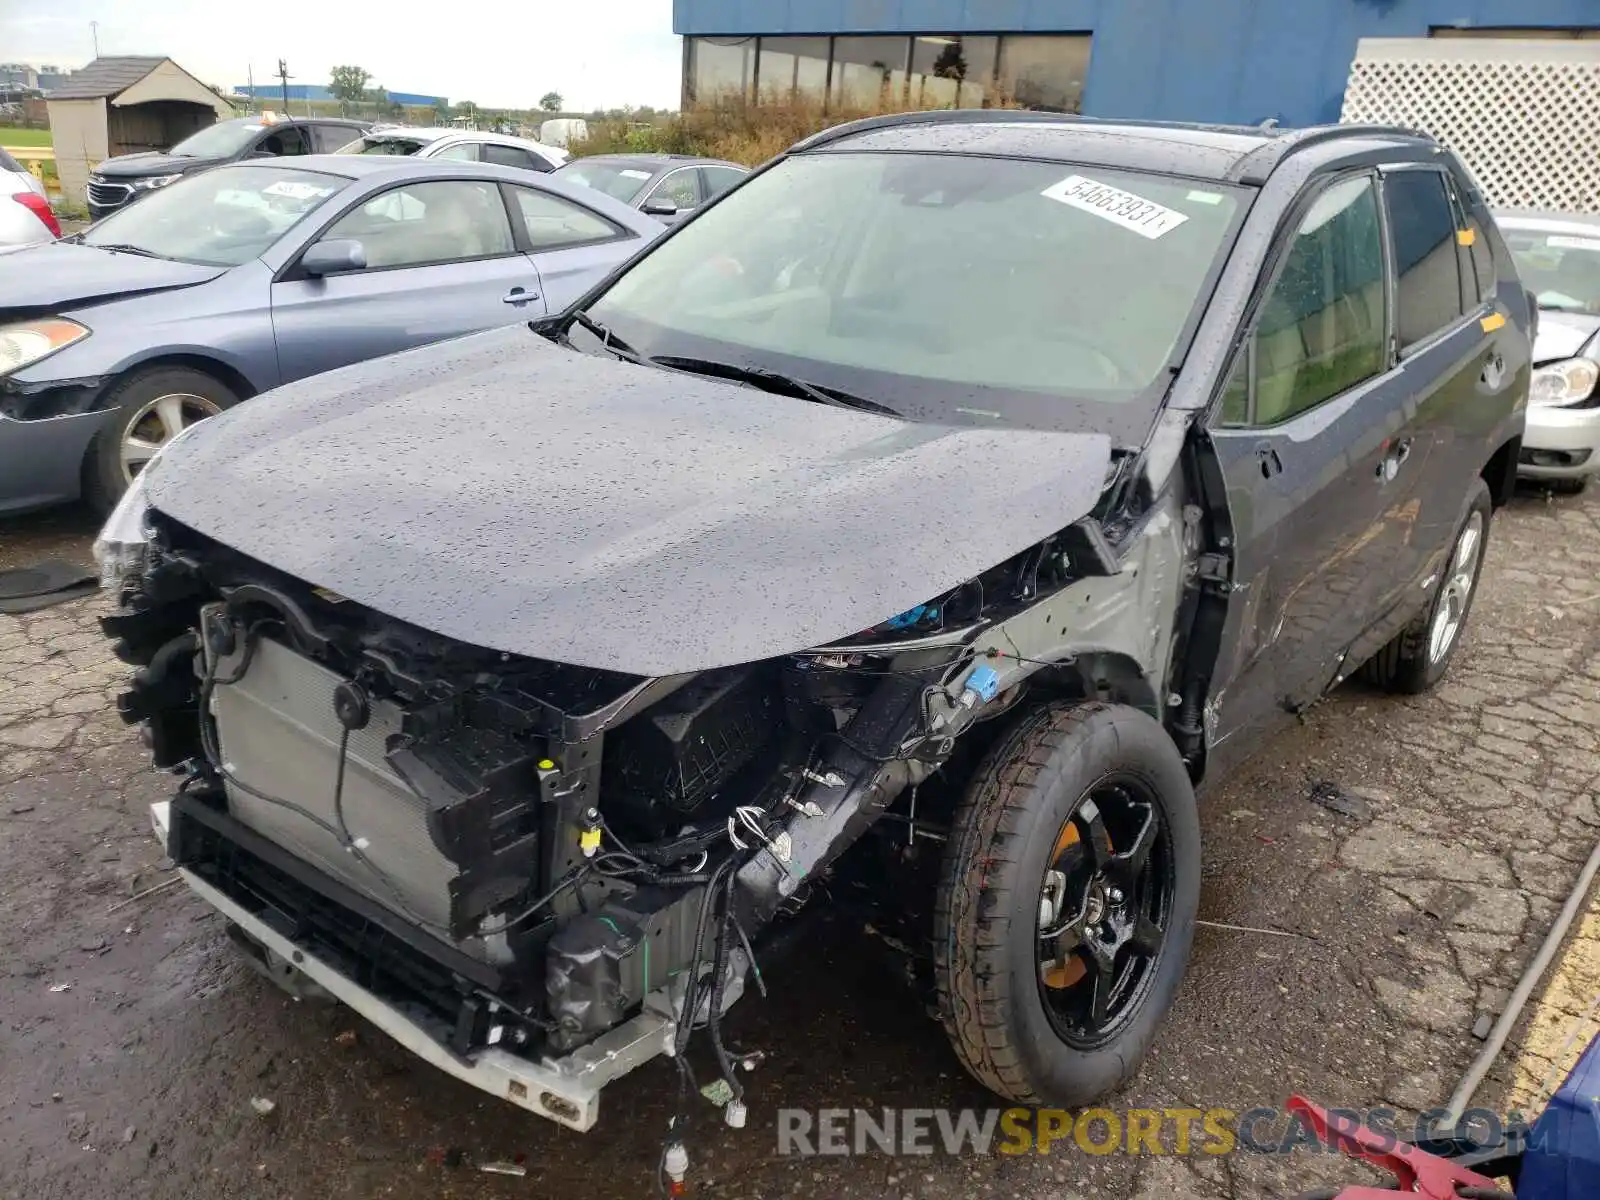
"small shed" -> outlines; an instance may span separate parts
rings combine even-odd
[[[100,56],[46,97],[58,172],[63,190],[69,197],[82,197],[93,167],[106,158],[122,154],[164,150],[203,127],[233,113],[229,103],[169,58],[152,56]]]

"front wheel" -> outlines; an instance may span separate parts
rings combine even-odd
[[[110,512],[136,476],[160,447],[188,426],[235,405],[240,397],[213,376],[189,367],[161,366],[133,373],[114,385],[107,398],[116,415],[91,442],[83,467],[83,497],[101,516]]]
[[[942,1021],[960,1060],[977,1080],[1002,1097],[1027,1105],[1079,1106],[1093,1102],[1127,1082],[1142,1061],[1171,1005],[1191,951],[1200,884],[1200,829],[1192,782],[1177,748],[1157,721],[1131,707],[1096,703],[1044,707],[1027,716],[995,747],[970,786],[954,820],[936,907],[935,965]]]

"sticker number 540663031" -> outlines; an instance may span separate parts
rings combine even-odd
[[[1071,175],[1040,193],[1045,197],[1095,215],[1149,239],[1157,239],[1188,220],[1188,216],[1127,191],[1078,175]]]

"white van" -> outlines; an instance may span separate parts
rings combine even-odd
[[[565,149],[574,141],[582,141],[588,137],[587,123],[584,119],[559,118],[544,121],[540,127],[538,138],[539,142],[545,145]]]

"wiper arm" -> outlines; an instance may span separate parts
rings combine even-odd
[[[624,360],[642,364],[652,362],[619,337],[607,326],[589,316],[586,312],[579,310],[573,314],[572,320],[601,341],[602,348]]]
[[[769,369],[688,357],[664,355],[648,360],[653,365],[755,385],[769,391],[780,392],[826,405],[896,417],[901,415],[893,409],[875,401],[833,388],[827,388]]]
[[[125,253],[145,257],[155,258],[160,257],[148,249],[132,244],[108,243],[84,243],[99,249],[115,253]]]

